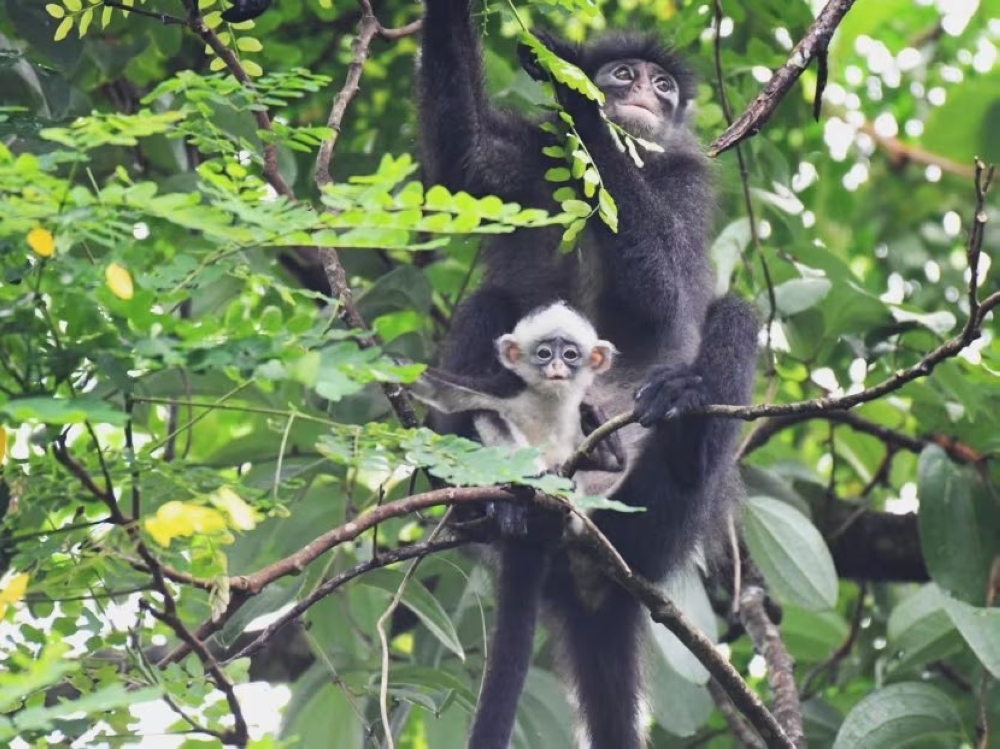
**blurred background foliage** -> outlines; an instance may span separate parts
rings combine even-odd
[[[200,726],[225,725],[228,710],[195,657],[161,671],[149,665],[176,644],[175,634],[138,604],[163,601],[136,560],[132,536],[107,510],[118,502],[162,561],[213,583],[211,592],[175,585],[179,621],[193,630],[232,603],[226,575],[245,575],[275,562],[377,503],[427,487],[415,466],[490,483],[531,474],[481,451],[399,429],[378,383],[412,379],[416,372],[386,355],[430,361],[455,305],[475,282],[478,235],[544,220],[535,214],[447,195],[420,201],[415,92],[416,35],[374,40],[336,140],[324,215],[312,171],[333,100],[348,74],[360,8],[338,0],[279,0],[254,23],[214,25],[258,87],[247,93],[185,24],[179,0],[136,0],[153,18],[88,0],[4,0],[0,24],[0,300],[0,650],[12,666],[0,673],[0,737],[16,746],[120,744],[122,736],[172,733],[183,747],[211,741],[158,702],[133,707],[164,693]],[[966,242],[976,203],[972,160],[1000,160],[1000,0],[858,0],[833,39],[821,117],[813,120],[816,66],[807,70],[762,132],[744,144],[745,179],[733,150],[717,158],[720,207],[713,249],[720,291],[730,286],[757,302],[766,327],[757,402],[784,402],[854,391],[881,381],[959,332],[969,312]],[[995,746],[1000,734],[1000,521],[1000,344],[992,318],[977,341],[931,374],[849,415],[758,422],[746,429],[744,539],[784,613],[781,632],[794,657],[810,747]],[[401,572],[383,569],[338,588],[252,658],[230,665],[259,746],[386,746],[378,711],[380,648],[375,626],[400,582]],[[690,56],[702,79],[695,125],[708,143],[748,104],[806,31],[823,2],[788,1],[561,0],[516,6],[522,18],[580,40],[607,27],[654,29]],[[397,747],[461,747],[482,671],[483,639],[492,615],[488,575],[467,555],[450,552],[420,564],[391,625],[390,716]],[[731,747],[736,742],[706,689],[706,672],[663,630],[650,646],[652,747]],[[370,555],[425,538],[440,512],[389,522],[249,599],[208,642],[220,659],[249,642],[245,630]],[[669,589],[767,699],[766,665],[731,619],[726,586],[691,573]],[[543,634],[519,714],[517,748],[571,746],[572,720]],[[478,4],[489,89],[507,106],[530,110],[546,100],[516,65],[516,23],[507,5]],[[385,348],[367,349],[330,314],[322,269],[295,248],[306,243],[338,247],[362,315]],[[990,262],[1000,246],[996,198],[990,198],[979,273],[984,296],[1000,288]],[[280,171],[303,205],[277,200],[263,173],[262,142],[277,142]],[[384,27],[402,27],[420,18],[419,4],[377,0],[371,7]],[[253,115],[267,107],[275,130],[263,135]],[[205,17],[218,23],[219,0],[200,0]],[[60,706],[55,694],[85,697]]]

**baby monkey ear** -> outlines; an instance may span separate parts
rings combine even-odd
[[[513,334],[503,334],[496,342],[500,362],[508,369],[514,369],[520,361],[522,354],[520,346]]]
[[[605,340],[600,340],[592,347],[590,355],[590,365],[595,374],[599,374],[608,370],[611,366],[617,351],[613,344]]]

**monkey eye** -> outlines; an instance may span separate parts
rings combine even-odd
[[[673,78],[669,76],[661,75],[654,78],[653,85],[658,92],[665,93],[672,91],[676,88],[676,84]]]
[[[631,68],[627,65],[620,65],[619,67],[615,68],[611,75],[617,79],[623,81],[631,81],[633,76]]]
[[[547,361],[551,359],[553,354],[552,350],[547,346],[540,346],[535,352],[538,359],[542,361]]]
[[[568,362],[573,362],[579,359],[580,354],[576,348],[572,347],[568,347],[563,350],[562,356],[564,360]]]

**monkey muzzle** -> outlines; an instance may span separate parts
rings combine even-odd
[[[568,380],[571,374],[570,370],[563,361],[556,359],[543,367],[543,373],[546,378],[550,380]]]

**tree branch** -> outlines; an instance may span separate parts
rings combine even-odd
[[[843,18],[853,5],[856,0],[829,0],[800,42],[794,47],[787,62],[776,71],[757,97],[749,105],[743,115],[712,143],[709,149],[709,155],[715,157],[760,131],[772,115],[780,102],[813,59],[820,59],[821,69],[825,66],[826,54],[831,37]],[[822,86],[817,86],[816,102],[822,99]]]
[[[242,658],[252,656],[264,648],[272,637],[318,602],[349,581],[373,569],[381,568],[410,558],[422,558],[426,555],[458,547],[466,542],[462,539],[444,539],[424,542],[381,553],[369,560],[358,564],[336,575],[323,583],[269,625],[250,643],[239,652],[227,658],[226,663]]]
[[[929,375],[937,365],[956,356],[980,336],[983,322],[996,306],[1000,306],[1000,290],[979,300],[978,269],[986,221],[985,203],[994,175],[994,167],[985,165],[977,159],[975,171],[976,204],[967,247],[967,255],[970,271],[968,294],[970,310],[966,323],[958,334],[923,356],[918,362],[907,368],[899,370],[878,384],[854,393],[783,404],[766,404],[754,406],[710,405],[690,410],[683,415],[719,416],[750,421],[765,417],[811,417],[847,410],[862,403],[873,401],[899,389],[910,382]],[[578,466],[580,461],[598,442],[609,434],[635,421],[634,411],[629,411],[611,418],[588,436],[566,463],[563,472],[569,476]]]
[[[815,413],[768,418],[760,422],[751,436],[743,445],[739,458],[743,458],[751,452],[762,447],[779,432],[814,419],[820,419],[846,425],[855,430],[877,438],[892,448],[918,453],[930,444],[940,445],[955,462],[975,464],[985,460],[986,456],[969,446],[948,435],[933,435],[925,437],[916,437],[869,420],[851,411],[832,411],[823,413]]]
[[[773,714],[784,729],[791,744],[800,749],[806,746],[802,722],[802,710],[794,676],[794,661],[784,644],[777,626],[773,624],[765,609],[765,591],[760,585],[751,582],[743,585],[739,599],[739,614],[741,623],[753,642],[755,648],[768,664],[768,679],[773,695]]]

